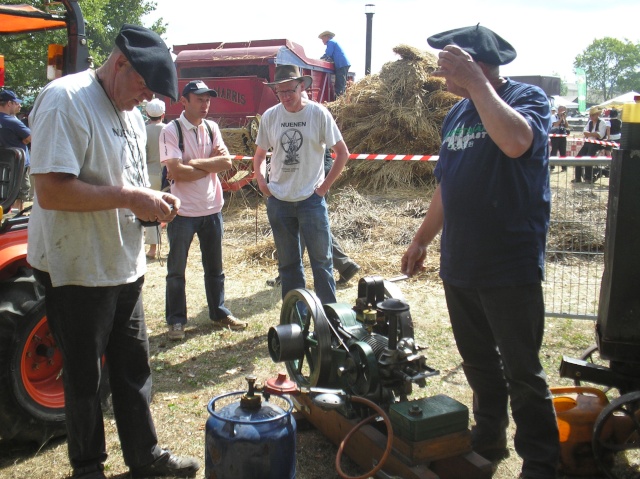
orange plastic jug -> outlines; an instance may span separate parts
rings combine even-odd
[[[608,403],[608,398],[602,390],[590,387],[557,387],[549,389],[554,396],[553,402],[557,418],[561,451],[560,468],[565,474],[576,475],[593,475],[599,472],[593,455],[592,440],[594,425],[599,414]]]

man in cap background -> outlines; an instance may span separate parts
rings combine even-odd
[[[145,109],[148,119],[146,126],[147,139],[145,148],[146,152],[147,169],[151,188],[157,191],[162,190],[162,166],[160,162],[159,143],[160,134],[164,126],[163,121],[165,113],[165,102],[156,98],[146,103]],[[153,225],[145,228],[145,243],[151,246],[146,254],[147,258],[155,258],[158,251],[157,246],[160,242],[160,225]]]
[[[332,303],[336,301],[332,262],[332,245],[327,206],[324,197],[345,166],[349,153],[334,119],[325,107],[304,97],[302,92],[311,86],[311,76],[301,76],[298,67],[293,65],[277,65],[274,83],[268,83],[280,100],[280,104],[270,108],[262,116],[257,138],[257,147],[254,159],[254,169],[259,188],[267,198],[267,212],[277,251],[283,299],[290,290],[306,287],[300,242],[300,233],[304,236],[313,274],[315,291],[322,304]],[[325,147],[333,149],[336,154],[335,162],[325,177],[324,170]],[[266,179],[266,155],[269,148],[273,148],[270,164],[269,183]]]
[[[348,71],[350,67],[350,63],[345,54],[341,46],[334,40],[335,34],[329,31],[324,31],[318,36],[326,46],[326,50],[321,59],[333,62],[335,70],[335,79],[334,88],[336,96],[340,96],[345,92],[346,88]]]
[[[134,478],[156,476],[194,477],[200,465],[194,459],[178,457],[159,447],[149,406],[152,386],[148,341],[141,294],[146,268],[141,220],[170,222],[180,210],[180,200],[169,193],[159,193],[148,188],[145,154],[146,133],[142,116],[136,107],[156,92],[177,99],[177,77],[168,48],[158,35],[142,26],[124,25],[115,39],[116,46],[101,68],[63,77],[50,83],[36,99],[30,118],[33,131],[32,166],[36,195],[29,225],[28,260],[38,281],[45,286],[48,322],[64,361],[63,375],[68,448],[74,478],[104,479],[104,462],[107,457],[99,393],[103,357],[108,367],[114,413],[125,462]]]
[[[234,317],[225,305],[224,286],[225,278],[222,259],[223,220],[221,211],[224,202],[222,187],[217,173],[228,170],[233,164],[217,123],[206,119],[211,98],[217,96],[216,91],[211,89],[201,80],[189,82],[184,88],[180,100],[184,108],[180,118],[167,124],[162,131],[160,142],[160,160],[167,168],[167,176],[171,182],[171,192],[181,199],[181,212],[168,227],[169,253],[167,264],[166,305],[166,319],[168,327],[168,337],[172,340],[182,340],[185,336],[184,326],[187,322],[186,287],[185,274],[188,254],[194,235],[198,235],[201,250],[206,294],[210,317],[216,329],[240,330],[247,328],[247,323]]]
[[[444,77],[449,91],[464,98],[449,111],[443,123],[440,157],[434,173],[438,184],[425,219],[402,258],[402,273],[413,275],[422,269],[428,245],[442,229],[440,272],[442,278],[454,336],[463,361],[463,369],[473,392],[473,411],[475,422],[471,437],[473,450],[490,460],[497,461],[508,456],[506,434],[509,398],[516,428],[515,449],[523,460],[521,477],[529,479],[555,479],[559,452],[558,430],[551,396],[539,357],[544,327],[544,305],[541,285],[550,208],[548,156],[549,103],[545,95],[538,87],[515,82],[500,76],[499,66],[511,62],[517,54],[512,46],[489,29],[474,26],[453,30],[429,37],[428,44],[440,50],[437,75]]]
[[[30,169],[30,158],[28,146],[31,140],[31,130],[21,121],[17,117],[22,105],[22,100],[18,98],[12,90],[4,89],[0,93],[0,146],[8,148],[19,148],[23,150],[25,155],[25,170],[23,175],[21,187],[15,204],[18,210],[22,210],[24,201],[30,201],[30,188],[31,188],[29,175]]]
[[[564,135],[568,135],[569,131],[569,125],[567,119],[567,110],[566,106],[562,105],[557,110],[554,106],[551,110],[550,129],[550,133],[554,133]],[[554,136],[550,138],[551,146],[550,156],[555,156],[559,154],[562,157],[566,157],[567,136]],[[565,166],[561,166],[562,171],[566,171],[567,167]],[[550,170],[554,170],[554,166],[550,166]]]

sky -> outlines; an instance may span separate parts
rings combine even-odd
[[[320,58],[326,49],[317,35],[327,29],[336,34],[335,39],[342,47],[350,61],[357,80],[364,76],[365,67],[367,19],[364,4],[374,4],[372,23],[371,73],[377,73],[383,64],[400,58],[392,50],[396,45],[405,44],[437,54],[425,41],[430,35],[455,28],[479,24],[491,29],[513,45],[519,54],[512,63],[501,68],[502,75],[559,75],[566,83],[575,83],[573,60],[596,39],[607,37],[630,40],[635,43],[640,41],[640,3],[636,0],[537,0],[533,1],[511,0],[463,0],[436,2],[421,0],[323,0],[316,2],[242,0],[235,2],[217,2],[209,0],[156,0],[157,10],[142,21],[147,27],[161,16],[167,25],[167,33],[163,36],[169,47],[190,43],[252,40],[286,38],[302,46],[308,58]]]

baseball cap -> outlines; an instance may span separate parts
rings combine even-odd
[[[115,40],[115,44],[125,56],[137,73],[141,75],[150,90],[171,98],[176,102],[178,98],[178,86],[176,69],[168,47],[158,34],[142,26],[124,24]]]
[[[513,46],[501,37],[491,30],[478,24],[473,26],[458,28],[430,36],[427,41],[430,46],[437,49],[443,49],[448,45],[455,45],[470,54],[473,59],[490,65],[504,65],[509,63],[515,59],[517,54]]]
[[[215,90],[211,89],[201,80],[196,80],[188,82],[184,88],[181,95],[186,97],[189,93],[200,94],[208,93],[212,97],[217,97],[217,93]]]
[[[22,100],[18,98],[16,94],[11,90],[5,89],[3,89],[0,93],[0,101],[13,101],[17,103],[22,103]]]
[[[165,112],[165,103],[161,100],[156,98],[149,101],[146,105],[145,110],[148,116],[152,118],[158,118],[162,116]]]

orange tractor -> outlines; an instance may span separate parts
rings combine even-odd
[[[41,444],[65,433],[64,396],[62,384],[62,364],[61,355],[49,330],[45,310],[43,289],[35,282],[30,265],[26,262],[28,210],[4,217],[4,213],[16,199],[24,170],[24,151],[12,148],[1,148],[0,153],[0,270],[0,438],[14,442],[36,442]],[[0,5],[0,36],[67,28],[67,46],[49,46],[49,78],[84,70],[91,64],[84,32],[84,20],[77,0],[62,0],[56,12],[44,12],[27,5]]]

